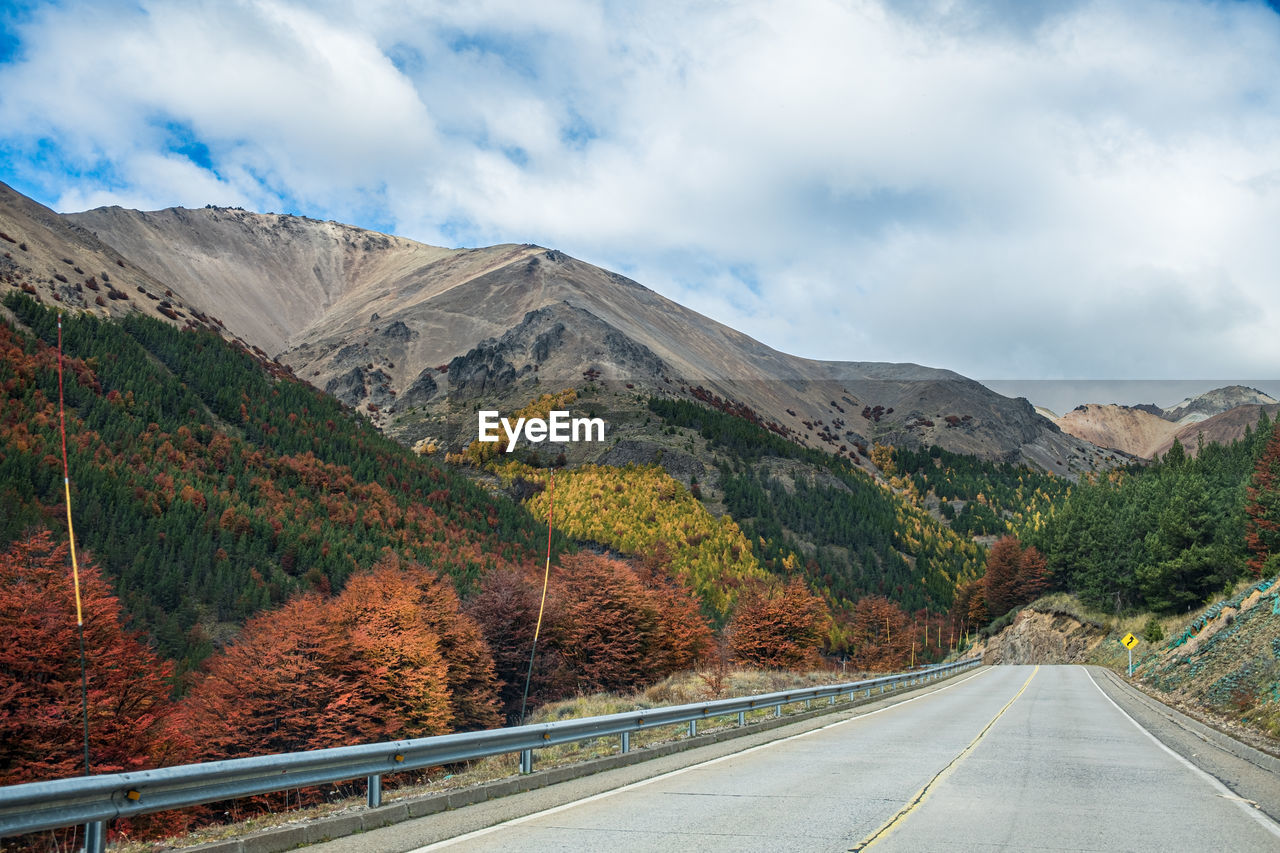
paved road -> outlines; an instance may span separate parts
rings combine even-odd
[[[926,694],[852,716],[843,713],[830,724],[784,740],[766,743],[417,849],[463,851],[847,851],[1132,850],[1223,851],[1280,850],[1280,826],[1208,775],[1166,748],[1113,702],[1084,667],[1003,667],[988,668]],[[407,824],[329,845],[336,851],[412,849],[415,833]],[[1275,775],[1263,772],[1252,784],[1276,794]]]

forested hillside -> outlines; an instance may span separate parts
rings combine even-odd
[[[156,639],[160,653],[189,669],[212,650],[215,632],[305,590],[337,591],[356,568],[371,566],[389,550],[442,572],[465,590],[488,569],[533,558],[546,531],[515,503],[485,493],[465,478],[408,453],[327,396],[297,381],[269,376],[250,354],[237,351],[211,333],[184,332],[135,314],[116,324],[85,314],[64,316],[68,451],[79,542],[111,577],[133,622]],[[32,525],[59,524],[63,516],[57,409],[56,316],[20,294],[11,294],[4,303],[33,334],[0,324],[0,384],[5,414],[0,424],[0,486],[5,509],[0,534],[6,544]]]
[[[116,323],[70,314],[63,318],[68,449],[82,591],[85,603],[90,767],[98,772],[496,726],[519,710],[540,601],[547,528],[521,506],[380,436],[340,404],[211,335],[183,332],[138,316]],[[83,773],[79,694],[80,672],[59,443],[57,316],[20,294],[5,300],[11,318],[0,324],[0,473],[3,541],[0,550],[0,785]],[[712,644],[711,629],[692,593],[654,556],[632,562],[573,551],[558,532],[551,537],[552,577],[529,696],[530,707],[579,692],[639,686],[697,664]]]
[[[651,399],[649,408],[671,425],[697,430],[721,456],[719,484],[728,513],[737,521],[761,564],[777,574],[798,574],[842,609],[850,609],[857,600],[870,595],[883,595],[910,611],[946,612],[958,584],[981,573],[982,549],[937,521],[917,505],[881,485],[848,460],[794,444],[741,418],[684,401]],[[779,462],[798,462],[783,475]]]
[[[967,628],[989,625],[988,632],[1004,626],[1015,610],[1050,589],[1074,594],[1087,606],[1119,616],[1145,612],[1159,616],[1187,612],[1232,589],[1241,579],[1272,577],[1280,570],[1280,499],[1275,477],[1280,473],[1280,428],[1262,411],[1257,427],[1229,445],[1202,444],[1193,457],[1176,441],[1163,459],[1083,479],[1068,490],[1044,482],[1034,485],[1035,504],[1048,496],[1052,501],[1031,511],[1002,511],[1006,534],[989,550],[984,576],[959,587],[952,613],[953,624]]]
[[[1254,472],[1265,473],[1264,454],[1276,431],[1264,412],[1256,430],[1228,445],[1205,444],[1193,458],[1178,444],[1150,466],[1119,471],[1079,483],[1038,529],[1026,524],[1019,532],[1022,540],[1043,552],[1054,588],[1077,593],[1086,604],[1115,611],[1149,610],[1161,613],[1185,611],[1220,593],[1250,572],[1262,578],[1264,557],[1252,569],[1246,568],[1252,555],[1257,556],[1264,542],[1250,543],[1250,530],[1264,531],[1268,520],[1267,501],[1275,501],[1274,485]],[[1262,524],[1250,523],[1251,514],[1258,515],[1261,506]]]
[[[992,462],[948,451],[935,445],[927,449],[895,448],[876,449],[877,461],[892,485],[902,490],[920,504],[933,506],[935,501],[938,511],[955,532],[964,536],[1001,535],[1014,528],[1037,528],[1070,490],[1070,481],[1026,466]]]

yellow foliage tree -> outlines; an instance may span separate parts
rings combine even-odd
[[[576,539],[599,542],[625,554],[646,554],[663,542],[671,556],[671,570],[698,594],[710,611],[722,617],[731,611],[739,588],[749,579],[769,580],[769,575],[759,565],[748,542],[735,522],[727,517],[716,519],[687,489],[658,466],[588,466],[557,472],[554,486],[555,526]],[[529,499],[529,510],[536,516],[546,516],[552,494],[544,490]],[[540,471],[533,478],[546,482]]]

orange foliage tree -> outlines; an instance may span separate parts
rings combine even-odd
[[[772,669],[802,669],[816,667],[820,662],[819,651],[830,629],[831,617],[826,604],[808,589],[800,578],[794,578],[786,585],[767,587],[762,584],[753,584],[744,588],[733,617],[728,627],[729,645],[735,659],[742,664]]]
[[[462,727],[488,727],[498,723],[493,663],[476,625],[460,611],[455,593],[433,573],[418,565],[387,558],[369,573],[353,576],[342,594],[330,601],[313,594],[295,598],[279,609],[250,620],[236,641],[211,659],[182,704],[181,724],[198,738],[202,759],[320,748],[396,738],[440,734]]]

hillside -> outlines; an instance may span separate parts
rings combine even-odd
[[[813,361],[781,353],[660,296],[637,282],[548,249],[524,244],[452,251],[316,220],[215,208],[141,212],[105,207],[65,217],[161,278],[198,294],[198,303],[218,308],[229,329],[292,367],[299,376],[374,417],[375,423],[406,442],[432,434],[463,447],[468,436],[449,436],[448,408],[477,399],[514,403],[589,377],[616,390],[627,387],[691,399],[710,395],[752,412],[761,423],[808,446],[847,454],[852,443],[931,444],[995,459],[1018,460],[1070,475],[1117,463],[1115,455],[1063,434],[1022,400],[1010,400],[950,371],[905,364]]]
[[[1160,448],[1167,448],[1180,426],[1144,409],[1112,404],[1086,404],[1061,416],[1056,423],[1063,431],[1098,445],[1122,451],[1136,457],[1149,458]]]
[[[79,539],[112,581],[135,625],[155,639],[162,655],[190,667],[227,639],[246,618],[304,591],[340,589],[349,575],[391,552],[437,569],[465,589],[492,567],[534,564],[546,531],[510,500],[491,496],[460,475],[408,453],[332,399],[294,380],[271,377],[252,355],[234,349],[209,332],[184,332],[134,313],[114,323],[86,314],[64,318],[68,448]],[[5,508],[0,537],[6,544],[35,526],[65,527],[58,441],[54,314],[16,293],[4,302],[15,324],[0,323],[4,420],[0,430],[0,490]]]
[[[1205,442],[1224,444],[1242,437],[1246,427],[1256,424],[1260,410],[1265,409],[1273,415],[1280,407],[1275,399],[1255,389],[1234,385],[1215,389],[1166,409],[1150,404],[1133,406],[1086,404],[1062,416],[1048,415],[1064,432],[1103,447],[1112,448],[1139,458],[1149,459],[1167,452],[1175,439],[1194,455],[1202,434]]]
[[[187,327],[221,330],[217,319],[196,309],[177,283],[157,279],[128,258],[71,221],[0,183],[0,282],[4,282],[3,291],[20,290],[30,295],[71,309],[86,310],[98,316],[118,318],[131,313],[140,313]]]
[[[1171,438],[1154,448],[1154,453],[1166,454],[1176,438],[1188,452],[1194,455],[1202,440],[1206,444],[1227,444],[1243,437],[1248,429],[1256,427],[1260,417],[1265,412],[1273,421],[1280,412],[1280,404],[1257,405],[1241,404],[1201,420],[1194,420],[1179,427]]]

